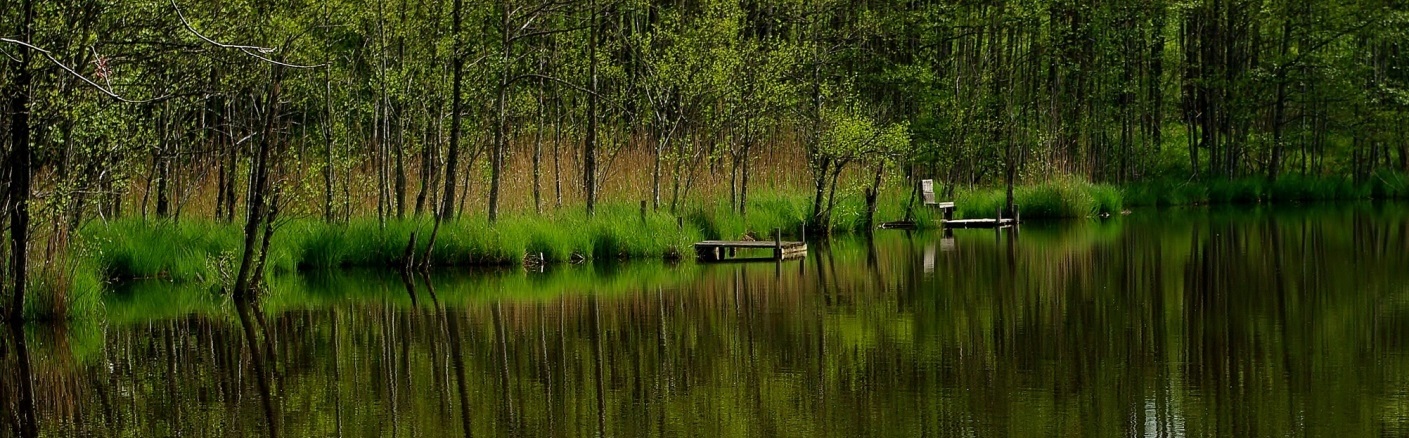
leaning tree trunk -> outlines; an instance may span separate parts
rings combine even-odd
[[[454,213],[455,188],[460,138],[462,102],[461,94],[464,65],[464,56],[460,52],[460,37],[462,21],[463,0],[455,0],[453,8],[452,34],[452,65],[451,125],[445,173],[445,185],[442,205],[435,217],[433,228],[424,253],[421,259],[423,266],[429,265],[441,223]]]
[[[250,188],[248,208],[249,212],[244,230],[243,250],[239,270],[236,277],[233,293],[237,300],[252,298],[254,287],[259,283],[255,275],[255,255],[260,252],[261,225],[269,219],[268,191],[271,184],[268,182],[271,150],[274,146],[275,125],[281,88],[282,66],[271,65],[271,80],[266,99],[266,111],[263,132],[258,143],[258,149],[253,169],[254,173]]]
[[[453,61],[451,107],[452,111],[450,133],[445,174],[445,191],[443,197],[443,205],[437,221],[443,220],[454,211],[456,173],[458,166],[462,116],[462,99],[461,95],[464,64],[464,55],[459,53],[459,36],[461,32],[462,14],[462,0],[456,0],[454,6],[452,31],[454,35],[453,39],[455,43],[452,50],[456,52]]]

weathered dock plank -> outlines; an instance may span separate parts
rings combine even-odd
[[[807,246],[805,242],[788,241],[736,241],[709,240],[700,242],[694,245],[698,260],[705,262],[764,260],[778,260],[805,257],[807,252]],[[743,249],[765,249],[772,250],[772,257],[757,257],[735,258],[736,250]]]
[[[958,229],[977,228],[996,228],[1013,226],[1018,223],[1016,220],[1003,218],[995,219],[976,219],[948,220],[940,222],[944,228]]]

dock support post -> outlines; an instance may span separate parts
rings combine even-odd
[[[781,228],[775,228],[774,232],[775,242],[774,255],[776,260],[783,260],[783,250],[781,242]]]

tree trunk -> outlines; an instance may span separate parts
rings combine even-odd
[[[331,134],[332,107],[330,94],[331,84],[329,83],[326,87],[325,95],[327,115],[323,128],[324,143],[325,149],[322,173],[324,185],[324,221],[330,223],[334,221],[334,170],[333,153],[334,147]],[[325,72],[325,81],[327,77]]]
[[[1406,131],[1403,124],[1396,124],[1396,131],[1398,135],[1399,142],[1399,146],[1398,150],[1399,154],[1399,166],[1401,172],[1409,173],[1409,138],[1406,138]],[[1405,119],[1404,113],[1400,111],[1400,121]]]
[[[828,172],[830,168],[831,159],[822,159],[822,162],[815,172],[814,177],[814,192],[812,210],[811,214],[813,227],[821,227],[824,222],[822,207],[824,200]],[[816,231],[821,231],[821,228],[817,228]]]
[[[453,5],[452,32],[452,66],[451,127],[445,173],[445,188],[442,205],[435,217],[433,228],[427,243],[427,247],[421,259],[424,267],[431,263],[431,257],[441,224],[452,215],[454,205],[456,176],[459,149],[462,103],[461,92],[464,63],[460,39],[462,23],[463,0],[455,0]]]
[[[10,169],[9,197],[10,201],[11,275],[12,285],[7,320],[12,323],[23,321],[27,279],[27,256],[30,215],[28,203],[32,181],[30,139],[30,91],[31,73],[29,68],[34,52],[27,47],[19,47],[19,62],[14,62],[9,85],[11,153],[8,158]],[[21,6],[23,14],[15,33],[25,41],[31,41],[33,36],[34,5],[32,0],[23,0]]]
[[[496,123],[493,144],[491,148],[491,177],[488,200],[488,218],[490,223],[497,221],[499,195],[501,187],[504,157],[504,153],[507,148],[507,124],[506,103],[508,88],[506,73],[501,71],[498,90],[495,103],[496,107]]]
[[[510,38],[511,28],[511,9],[506,5],[502,12],[501,31],[500,71],[498,75],[497,92],[495,100],[496,114],[493,145],[491,151],[491,177],[488,200],[488,221],[493,224],[498,218],[498,207],[504,168],[504,156],[508,149],[507,120],[508,116],[506,102],[510,85],[509,81],[510,69],[509,61],[512,42]]]
[[[416,198],[415,216],[423,216],[432,185],[433,166],[440,139],[439,134],[434,125],[434,117],[427,117],[425,129],[425,139],[422,143],[419,174],[419,188]],[[435,108],[441,108],[440,104],[436,103]]]
[[[748,188],[750,180],[751,160],[751,151],[753,139],[749,130],[750,127],[746,124],[741,157],[741,170],[739,192],[739,212],[740,216],[746,218],[747,214]]]
[[[25,330],[21,324],[8,324],[6,331],[9,341],[5,346],[7,350],[11,350],[16,357],[14,373],[17,373],[18,386],[15,390],[17,413],[12,417],[7,416],[6,420],[17,419],[18,436],[28,438],[39,436],[39,429],[35,403],[34,388],[34,376],[30,354],[27,343]],[[5,402],[10,402],[8,396]]]
[[[831,231],[830,220],[831,221],[836,199],[836,192],[840,174],[847,163],[843,160],[839,160],[834,166],[830,178],[828,193],[827,198],[827,203],[822,213],[822,220],[819,225],[821,232],[830,236]]]
[[[158,218],[166,219],[170,214],[169,186],[170,172],[170,166],[169,159],[163,151],[159,150],[155,158],[157,177],[156,192],[156,214]]]
[[[239,270],[236,277],[233,293],[237,300],[253,298],[254,288],[259,280],[253,276],[255,257],[258,250],[261,226],[267,219],[268,210],[267,197],[270,184],[268,178],[271,155],[271,150],[275,146],[276,124],[280,96],[283,67],[279,65],[271,65],[271,79],[266,99],[264,127],[258,143],[258,149],[253,169],[254,173],[249,192],[249,213],[244,229],[243,251]]]
[[[407,183],[404,162],[404,155],[403,150],[405,145],[404,138],[404,126],[401,125],[400,116],[398,114],[397,129],[397,141],[393,148],[394,152],[395,174],[394,174],[396,213],[398,220],[405,220],[406,192],[406,185]]]
[[[597,106],[598,102],[597,58],[598,18],[598,13],[596,0],[591,0],[589,4],[591,16],[589,26],[590,30],[588,45],[589,67],[589,88],[587,110],[587,124],[584,151],[583,173],[584,181],[584,194],[586,202],[586,209],[588,216],[592,216],[595,211],[597,191],[596,170],[596,149],[598,122]]]
[[[562,204],[562,185],[560,155],[560,148],[562,137],[562,123],[563,119],[562,112],[562,103],[559,101],[555,101],[555,114],[553,148],[554,186],[555,208],[561,208]]]
[[[543,94],[544,84],[540,82],[538,98],[537,113],[537,117],[534,132],[532,162],[532,187],[534,207],[536,213],[542,215],[541,169],[542,139],[542,132],[545,124],[544,113],[544,104],[545,98]]]
[[[225,199],[226,197],[224,221],[228,223],[233,221],[237,203],[238,205],[238,192],[237,187],[239,172],[239,147],[235,145],[232,136],[232,141],[230,145],[228,159],[226,163],[227,175],[225,190]]]
[[[875,228],[874,219],[878,206],[879,191],[882,185],[884,176],[884,164],[877,164],[874,174],[871,186],[866,189],[864,194],[866,206],[866,210],[863,222],[863,227],[865,232],[869,233]]]
[[[323,78],[325,83],[324,92],[324,104],[325,118],[322,124],[323,143],[325,147],[322,173],[324,185],[324,223],[332,223],[334,219],[333,203],[334,193],[334,167],[333,163],[334,147],[332,138],[333,108],[331,97],[332,44],[333,38],[327,38],[324,49],[330,57],[324,61],[328,63],[323,68]],[[323,2],[323,12],[325,19],[330,19],[328,2]]]
[[[660,194],[661,176],[662,154],[665,143],[665,139],[659,136],[655,139],[652,175],[652,190],[651,197],[653,210],[659,210],[660,206]]]
[[[452,50],[454,54],[452,78],[451,115],[451,124],[446,167],[445,172],[445,189],[441,211],[437,216],[437,222],[449,218],[454,210],[455,200],[455,186],[457,178],[458,158],[460,149],[462,100],[461,94],[464,65],[464,56],[461,52],[460,36],[462,23],[462,6],[463,0],[455,0],[454,5],[452,30],[454,43]]]

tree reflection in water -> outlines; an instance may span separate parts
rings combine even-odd
[[[1147,436],[1404,435],[1409,427],[1409,213],[1396,206],[1358,206],[1317,212],[1203,211],[1141,215],[1111,221],[1024,225],[1020,233],[957,232],[950,241],[931,234],[877,234],[873,242],[843,240],[816,246],[808,259],[776,265],[665,266],[654,264],[557,268],[546,274],[516,272],[411,278],[357,272],[276,279],[261,306],[172,298],[205,293],[166,286],[136,286],[110,299],[108,325],[26,337],[8,334],[0,386],[7,434],[22,433],[24,382],[32,382],[41,432],[59,436],[399,435],[420,436],[860,435],[949,436],[1143,435]],[[149,296],[160,302],[196,302],[177,312],[142,305]]]

